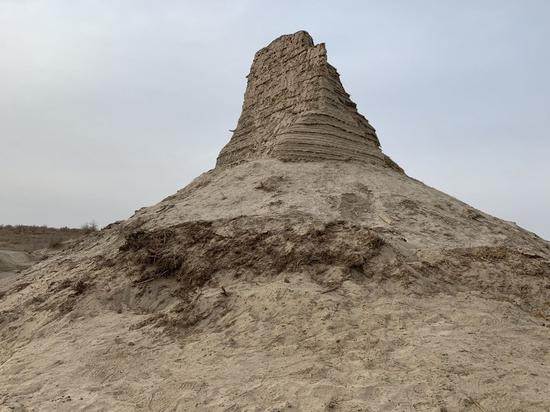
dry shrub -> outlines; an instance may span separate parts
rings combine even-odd
[[[146,278],[177,276],[183,284],[189,288],[200,286],[210,279],[215,272],[222,270],[247,270],[260,274],[276,274],[286,270],[293,271],[311,267],[327,266],[338,266],[361,271],[367,271],[370,260],[380,252],[384,242],[378,235],[367,229],[344,222],[336,222],[325,224],[319,222],[288,219],[283,222],[265,217],[242,217],[233,219],[223,219],[216,221],[202,221],[188,222],[165,229],[153,231],[136,231],[126,235],[126,242],[121,248],[140,268],[140,272],[146,274]]]
[[[89,285],[83,279],[79,279],[72,285],[72,289],[75,295],[80,295],[85,292]]]

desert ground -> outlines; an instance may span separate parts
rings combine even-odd
[[[132,216],[74,240],[63,241],[32,264],[20,250],[2,252],[2,264],[12,273],[4,276],[0,298],[0,411],[9,411],[423,411],[550,411],[550,243],[513,223],[492,216],[416,180],[382,152],[376,132],[345,91],[335,68],[328,63],[325,44],[316,44],[305,31],[279,37],[256,53],[248,79],[242,112],[231,139],[221,151],[216,166],[155,205],[137,210]]]
[[[268,160],[248,162],[234,168],[231,173],[216,169],[199,177],[188,187],[155,206],[138,211],[132,218],[98,232],[22,272],[1,301],[0,401],[6,407],[33,410],[365,410],[508,410],[541,411],[549,410],[549,277],[550,244],[510,222],[498,220],[388,168],[335,162],[299,164]]]

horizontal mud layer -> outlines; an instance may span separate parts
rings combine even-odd
[[[323,223],[312,221],[306,222],[290,219],[285,220],[255,217],[242,217],[228,220],[188,222],[165,229],[154,231],[135,231],[126,235],[125,242],[120,251],[129,254],[130,258],[142,268],[144,277],[165,277],[178,276],[183,283],[190,287],[200,286],[210,279],[213,274],[220,270],[251,271],[260,274],[275,274],[285,271],[295,271],[314,266],[336,266],[368,272],[369,261],[378,254],[385,243],[376,233],[367,229],[344,222]]]
[[[256,55],[250,72],[241,115],[230,142],[220,152],[217,162],[218,167],[234,166],[248,160],[269,157],[278,158],[286,161],[349,160],[392,166],[389,162],[385,162],[375,130],[360,113],[341,83],[338,72],[328,62],[324,44],[315,45],[308,33],[299,32],[292,35],[284,36],[275,41]]]
[[[218,272],[227,271],[237,274],[275,275],[284,272],[307,272],[314,274],[337,268],[357,281],[361,278],[382,281],[395,281],[410,289],[411,293],[427,296],[443,293],[474,291],[488,297],[513,302],[529,312],[550,320],[550,263],[546,258],[521,252],[504,246],[442,249],[427,260],[421,257],[403,256],[390,240],[380,233],[360,225],[342,221],[324,223],[305,217],[289,217],[284,218],[254,217],[187,222],[164,229],[150,231],[138,230],[125,234],[125,242],[121,249],[121,259],[133,263],[139,282],[176,277],[184,291],[203,286]]]

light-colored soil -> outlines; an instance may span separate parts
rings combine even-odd
[[[0,296],[0,410],[80,411],[550,411],[550,244],[532,233],[481,212],[411,178],[380,151],[374,130],[355,108],[326,58],[325,47],[315,45],[305,31],[279,38],[256,54],[237,130],[220,155],[217,168],[198,177],[190,185],[156,205],[142,209],[126,221],[114,224],[28,268]]]
[[[491,217],[400,173],[384,167],[337,162],[285,163],[275,160],[260,160],[205,173],[177,194],[33,266],[19,278],[0,301],[0,404],[7,408],[65,411],[83,410],[346,411],[414,410],[437,411],[548,410],[550,406],[549,326],[550,244],[513,224]]]

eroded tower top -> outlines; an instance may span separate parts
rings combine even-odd
[[[236,128],[230,141],[221,151],[217,160],[217,166],[229,166],[258,158],[271,157],[286,161],[350,160],[382,164],[398,167],[380,151],[380,145],[374,129],[365,117],[360,114],[341,84],[337,70],[327,62],[326,46],[322,43],[315,45],[310,35],[303,30],[292,34],[281,36],[256,53],[249,75],[241,114]]]

